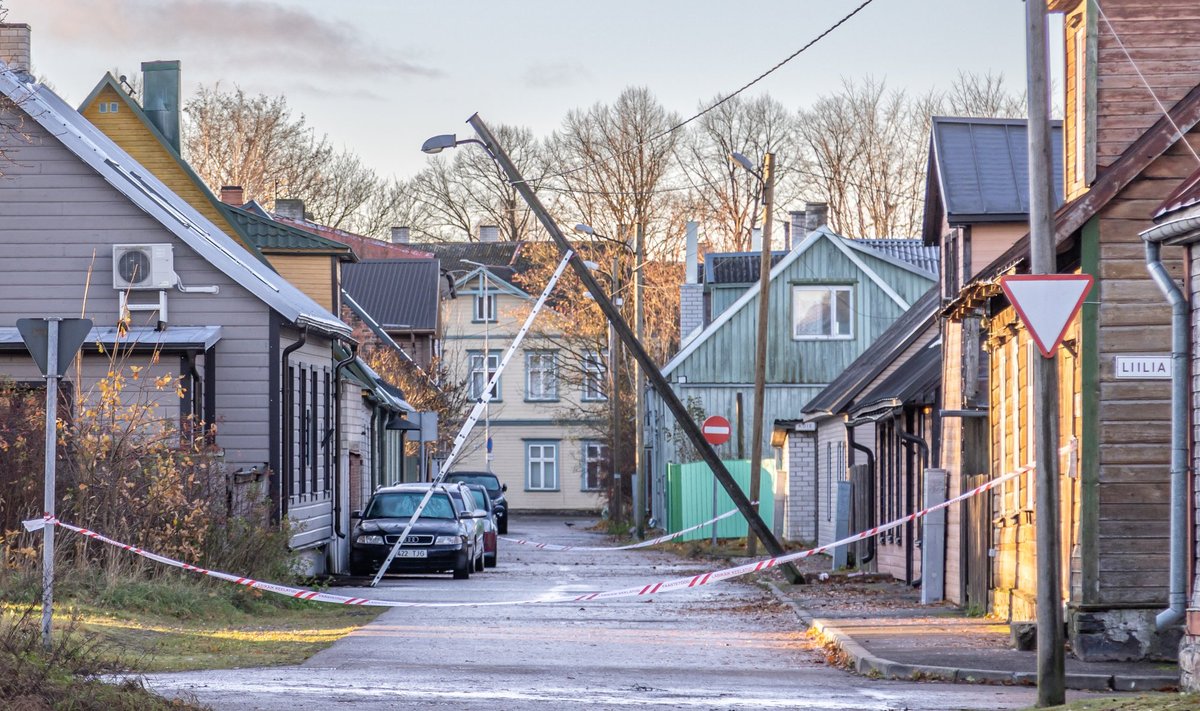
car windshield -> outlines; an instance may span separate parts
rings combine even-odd
[[[424,492],[414,491],[410,492],[382,492],[374,495],[364,515],[363,519],[394,518],[411,518],[424,496]],[[424,519],[456,519],[455,510],[448,497],[443,493],[434,493],[419,518]]]
[[[481,485],[490,493],[500,493],[500,485],[497,477],[493,474],[481,473],[477,474],[471,473],[455,473],[448,476],[447,479],[464,483]]]
[[[471,492],[477,509],[482,509],[486,510],[488,507],[485,497],[485,492],[477,489],[472,489]]]

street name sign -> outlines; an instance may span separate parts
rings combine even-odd
[[[1093,276],[1086,274],[1051,274],[1047,275],[1008,275],[1000,278],[1000,285],[1044,357],[1051,358],[1063,339],[1069,325],[1079,311],[1093,284]]]
[[[1114,359],[1114,377],[1118,379],[1171,379],[1171,355],[1116,355]]]

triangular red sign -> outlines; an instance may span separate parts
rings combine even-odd
[[[1080,309],[1093,284],[1093,276],[1086,274],[1053,274],[1049,275],[1013,275],[1000,277],[1000,285],[1044,357],[1051,358],[1065,335],[1067,328]]]

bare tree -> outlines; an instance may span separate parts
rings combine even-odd
[[[1008,88],[1003,73],[989,72],[978,74],[960,71],[955,81],[943,96],[941,111],[947,115],[964,116],[1016,118],[1026,116],[1026,98],[1023,91],[1015,93]]]

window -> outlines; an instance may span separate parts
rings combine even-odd
[[[608,479],[610,469],[610,449],[607,443],[597,441],[584,441],[584,462],[581,489],[585,491],[599,491]]]
[[[852,337],[851,316],[852,286],[794,286],[792,296],[793,318],[793,338],[797,340],[820,339],[848,339]]]
[[[557,458],[558,444],[554,442],[526,442],[526,489],[533,491],[549,491],[558,490],[558,473]]]
[[[552,351],[528,351],[526,355],[526,400],[533,401],[551,401],[558,400],[556,362],[556,354]]]
[[[117,113],[119,106],[117,102],[109,102],[109,113]]]
[[[497,370],[499,363],[499,353],[486,353],[486,373],[484,364],[485,360],[485,354],[481,352],[471,352],[469,356],[470,373],[469,378],[469,394],[472,401],[481,399],[487,383]],[[491,401],[500,400],[501,384],[498,380],[491,394]]]
[[[496,295],[493,293],[477,294],[474,298],[474,311],[473,320],[476,322],[496,322]]]
[[[584,368],[583,392],[582,399],[586,401],[599,401],[607,399],[607,361],[608,355],[607,351],[597,352],[586,353],[583,364]]]
[[[100,102],[98,105],[98,112],[103,114],[108,112],[108,102]]]

